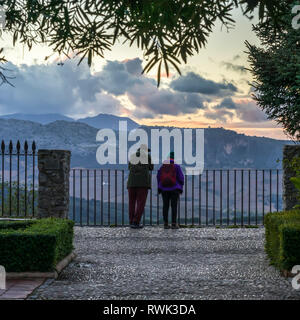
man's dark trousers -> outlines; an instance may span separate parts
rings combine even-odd
[[[139,224],[143,213],[147,197],[148,192],[148,188],[146,187],[130,187],[129,189],[128,187],[129,201],[129,220],[130,224]]]
[[[162,192],[163,204],[163,215],[164,223],[167,224],[168,222],[168,214],[170,203],[171,201],[172,219],[172,224],[176,224],[177,218],[177,205],[179,196],[179,192],[177,191],[164,191]]]

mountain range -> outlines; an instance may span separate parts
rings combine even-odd
[[[70,117],[63,115],[55,113],[45,114],[33,114],[13,113],[15,114],[4,115],[0,116],[0,119],[12,119],[19,120],[30,121],[45,125],[51,123],[55,121],[59,121],[78,122],[87,124],[91,126],[99,129],[104,128],[110,128],[114,130],[118,130],[119,121],[127,121],[128,130],[132,130],[140,126],[139,124],[127,117],[119,117],[114,115],[106,114],[98,114],[97,116],[91,117],[81,118],[76,120]]]
[[[97,168],[101,167],[96,160],[96,151],[100,144],[96,139],[98,129],[107,128],[118,129],[119,120],[127,120],[128,126],[128,130],[137,129],[140,125],[129,118],[120,117],[106,114],[101,114],[95,117],[91,117],[75,120],[60,114],[45,114],[37,115],[15,114],[11,115],[0,116],[0,140],[4,140],[7,144],[11,139],[15,144],[18,139],[23,143],[26,139],[29,143],[34,140],[38,148],[63,149],[72,151],[72,167]],[[280,168],[282,164],[276,160],[281,160],[283,145],[293,143],[290,141],[278,140],[269,138],[249,136],[221,128],[205,128],[204,132],[205,140],[205,168],[221,168],[225,169],[240,168]],[[147,131],[153,129],[160,129],[164,127],[158,127],[140,126]],[[116,166],[119,168],[123,166]]]

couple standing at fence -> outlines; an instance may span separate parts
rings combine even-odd
[[[129,174],[127,185],[129,197],[129,220],[131,228],[141,228],[143,227],[140,222],[144,209],[149,189],[151,189],[152,175],[153,165],[151,160],[150,151],[146,145],[142,144],[135,155],[131,156],[128,166]],[[162,194],[163,204],[163,212],[164,228],[169,230],[170,226],[168,220],[168,212],[171,203],[172,219],[171,228],[178,229],[179,227],[177,223],[177,204],[179,196],[183,191],[184,179],[183,173],[179,165],[174,163],[174,152],[170,152],[169,156],[164,162],[158,171],[157,176],[158,194]]]

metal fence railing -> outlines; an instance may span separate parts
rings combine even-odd
[[[17,141],[14,147],[12,140],[7,146],[3,140],[1,144],[0,161],[0,217],[33,217],[36,215],[37,201],[37,182],[38,170],[36,164],[36,145],[33,141],[30,149],[27,141],[25,141],[22,147],[20,141]]]
[[[185,182],[184,189],[178,204],[178,222],[182,225],[202,226],[229,225],[263,225],[266,212],[282,210],[282,170],[276,169],[207,169],[200,175],[185,175]],[[70,178],[70,204],[69,218],[75,221],[76,225],[109,226],[123,226],[128,225],[128,195],[126,186],[128,175],[128,170],[98,169],[76,169],[71,169]],[[35,217],[37,213],[38,191],[38,175],[36,145],[34,141],[29,148],[27,141],[22,144],[18,140],[14,145],[12,141],[7,145],[2,140],[0,155],[0,217]],[[162,200],[157,191],[156,171],[152,171],[152,187],[149,191],[142,221],[146,225],[162,225]]]
[[[178,204],[178,220],[181,225],[203,226],[216,225],[263,225],[264,217],[267,212],[282,210],[282,170],[274,169],[232,169],[228,170],[216,169],[207,169],[200,175],[185,175],[185,183],[183,193]],[[70,208],[69,217],[78,225],[83,226],[87,225],[98,226],[121,226],[128,225],[128,196],[126,185],[128,170],[90,169],[72,169],[70,176]],[[152,188],[149,192],[142,220],[145,225],[158,225],[162,223],[162,202],[161,197],[157,192],[156,171],[152,175]]]

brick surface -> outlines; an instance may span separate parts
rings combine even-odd
[[[7,300],[22,299],[26,299],[28,295],[32,293],[35,289],[41,285],[42,285],[45,280],[46,279],[42,279],[38,278],[39,279],[10,279],[6,281],[6,290],[0,290],[0,300]]]

